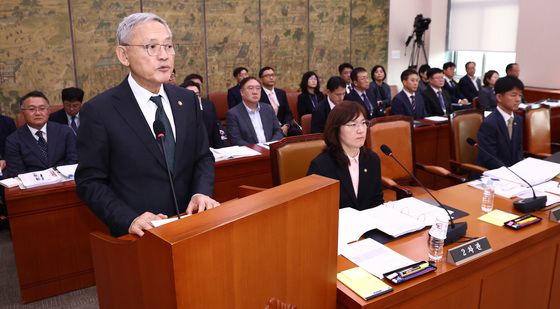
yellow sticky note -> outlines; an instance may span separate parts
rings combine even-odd
[[[366,300],[368,300],[374,297],[384,294],[393,290],[393,288],[385,283],[381,280],[359,267],[355,267],[341,272],[337,274],[337,279],[352,290],[361,297]]]
[[[499,226],[503,226],[505,222],[512,220],[520,216],[496,209],[478,218],[479,220]]]

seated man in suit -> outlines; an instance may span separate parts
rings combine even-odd
[[[420,93],[424,92],[424,90],[426,90],[429,85],[429,82],[427,74],[428,70],[431,68],[428,64],[424,64],[420,66],[418,70],[419,78],[419,82],[418,89]]]
[[[347,94],[351,91],[353,87],[352,83],[351,74],[354,69],[354,67],[349,63],[346,62],[341,64],[338,66],[339,76],[345,81],[346,87],[345,85],[345,90]]]
[[[332,76],[327,82],[327,90],[326,88],[327,97],[322,101],[319,104],[312,114],[311,125],[311,133],[322,133],[325,126],[326,120],[330,112],[333,108],[344,100],[346,83],[341,77],[337,76]]]
[[[233,77],[234,77],[236,81],[236,85],[228,89],[227,97],[228,107],[230,109],[241,102],[242,98],[241,98],[239,82],[243,79],[249,76],[248,73],[248,69],[244,67],[236,67],[233,71]]]
[[[471,61],[465,64],[465,67],[467,74],[459,80],[459,90],[465,97],[471,103],[475,97],[478,97],[481,86],[481,79],[475,76],[476,70],[476,64]]]
[[[446,62],[443,66],[443,71],[445,83],[443,88],[447,91],[450,97],[452,103],[465,104],[469,102],[465,98],[461,93],[459,89],[458,84],[454,79],[456,67],[455,63],[451,62]]]
[[[453,112],[453,107],[450,100],[448,93],[443,89],[444,80],[443,75],[443,71],[438,68],[432,68],[428,70],[427,74],[429,82],[429,86],[422,93],[423,98],[426,109],[429,116],[447,116]]]
[[[70,88],[66,88],[62,90],[63,109],[60,110],[54,113],[49,116],[49,121],[51,121],[67,125],[71,128],[76,135],[80,124],[80,118],[79,113],[81,109],[84,96],[83,90],[79,88],[72,87]]]
[[[48,122],[49,110],[49,101],[43,93],[38,91],[33,91],[23,96],[20,100],[20,105],[26,124],[19,128],[9,136],[6,140],[5,158],[7,163],[7,168],[5,174],[8,177],[16,177],[18,174],[42,170],[57,166],[77,163],[76,140],[75,135],[70,127],[54,122]]]
[[[214,103],[212,101],[205,99],[200,96],[200,85],[191,80],[181,84],[180,86],[186,89],[193,91],[197,95],[199,102],[200,109],[202,110],[204,123],[206,128],[207,133],[209,142],[209,147],[214,148],[220,148],[224,146],[224,142],[227,138],[220,122],[217,117]]]
[[[237,145],[242,146],[279,140],[284,137],[280,128],[279,123],[270,104],[264,104],[259,102],[261,98],[261,84],[255,77],[247,77],[240,82],[242,100],[242,104],[238,104],[226,113],[226,119],[228,135],[232,145]]]
[[[288,101],[286,93],[283,89],[275,88],[276,79],[276,75],[273,68],[266,66],[259,70],[259,77],[261,80],[262,88],[260,102],[270,104],[280,124],[281,130],[285,136],[292,135],[297,135],[297,128],[291,128],[293,117]]]
[[[523,159],[523,122],[521,117],[515,113],[519,106],[524,86],[520,80],[514,77],[507,76],[497,80],[494,88],[496,93],[497,107],[489,116],[485,118],[478,131],[478,143],[480,148],[484,149],[502,161],[507,166],[511,166]],[[501,168],[501,164],[484,152],[479,150],[477,158],[477,164],[490,169]]]
[[[511,76],[514,77],[519,78],[520,74],[520,67],[518,63],[511,63],[507,65],[505,70],[507,76]],[[522,103],[527,103],[527,102],[524,96],[522,96]]]
[[[15,121],[11,118],[4,115],[0,115],[0,170],[4,169],[6,165],[6,161],[4,160],[5,156],[5,146],[7,137],[13,133],[16,129]]]
[[[384,116],[384,110],[383,106],[379,106],[377,98],[373,91],[370,87],[370,82],[369,75],[366,69],[362,67],[357,67],[352,71],[351,76],[352,81],[353,85],[353,89],[345,96],[345,100],[350,101],[356,102],[362,105],[367,110],[367,119]]]
[[[403,84],[403,90],[398,93],[393,99],[391,105],[393,115],[402,115],[411,116],[415,119],[421,119],[428,116],[424,104],[422,96],[418,91],[419,75],[414,69],[408,69],[401,73],[401,80]]]

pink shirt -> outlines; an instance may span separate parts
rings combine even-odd
[[[359,178],[359,152],[353,157],[351,157],[347,155],[350,162],[349,169],[349,171],[353,186],[356,197],[358,196]]]

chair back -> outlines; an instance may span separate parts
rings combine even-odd
[[[381,170],[382,176],[388,177],[392,179],[398,179],[409,178],[408,174],[391,158],[383,154],[380,149],[381,145],[385,144],[390,147],[397,159],[410,171],[414,174],[413,121],[411,117],[405,116],[386,116],[372,119],[366,142],[367,146],[379,155],[381,162]]]
[[[18,128],[22,126],[27,123],[26,122],[25,119],[24,119],[22,111],[20,111],[17,116],[16,119],[16,127]],[[63,105],[61,104],[57,104],[59,105],[50,105],[49,108],[49,114],[51,114],[63,109]]]
[[[217,118],[222,122],[225,121],[226,115],[227,110],[228,112],[227,96],[227,92],[213,92],[208,94],[208,100],[213,101],[216,109]]]
[[[473,97],[472,104],[472,109],[478,110],[479,108],[479,97],[475,97],[474,99]]]
[[[545,153],[550,155],[551,151],[551,144],[550,111],[549,106],[542,104],[529,104],[525,111],[524,127],[525,145],[525,150],[530,153],[537,154]]]
[[[312,118],[312,114],[306,114],[301,117],[301,121],[302,133],[305,134],[310,134],[311,132],[311,126]]]
[[[450,135],[451,143],[450,156],[452,160],[461,163],[466,163],[475,164],[478,151],[477,149],[466,142],[466,138],[472,138],[476,140],[478,131],[484,119],[484,115],[482,111],[476,110],[461,110],[451,114],[449,118],[450,120]]]
[[[297,105],[297,99],[300,93],[300,92],[287,91],[286,89],[287,100],[288,100],[289,107],[292,113],[293,117],[293,119],[299,122],[300,119],[298,114]]]
[[[284,138],[278,142],[274,143],[270,145],[270,154],[272,169],[273,186],[286,183],[306,176],[310,163],[325,147],[322,134],[309,134]]]

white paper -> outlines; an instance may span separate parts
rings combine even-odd
[[[428,116],[430,117],[425,117],[424,119],[437,122],[443,122],[448,121],[448,119],[447,117],[439,116]]]
[[[45,170],[21,174],[18,175],[18,177],[21,181],[23,186],[26,188],[31,188],[60,182],[64,180],[62,176],[56,171],[52,168],[50,168]]]
[[[495,194],[505,198],[512,198],[530,190],[530,188],[521,185],[517,183],[511,182],[506,180],[494,179],[493,177],[493,185],[495,192]],[[468,183],[469,186],[482,190],[484,190],[484,185],[487,181],[488,177],[482,176],[480,179],[469,182]]]
[[[545,206],[549,206],[560,202],[560,196],[540,191],[535,191],[535,195],[538,196],[542,196],[546,195],[547,199],[546,204]],[[518,197],[523,199],[528,198],[532,198],[533,196],[532,190],[528,192],[525,192],[525,193],[518,196]]]
[[[556,181],[549,181],[542,184],[535,186],[534,189],[535,191],[539,191],[552,193],[560,195],[560,183]]]
[[[260,155],[260,152],[252,149],[245,146],[231,146],[217,149],[211,148],[210,149],[214,156],[215,161],[219,161],[241,157],[256,156]]]
[[[73,164],[71,165],[65,165],[56,167],[56,170],[63,176],[69,179],[73,179],[77,168],[78,164]]]
[[[158,227],[175,221],[179,220],[177,217],[173,217],[171,218],[156,220],[151,221],[151,223],[154,227]],[[188,215],[183,215],[182,214],[181,219],[191,216],[190,214]]]
[[[275,141],[266,142],[262,143],[258,143],[257,145],[266,149],[270,149],[270,145],[274,143],[279,142],[277,140]]]
[[[556,163],[533,158],[527,158],[510,167],[509,168],[532,185],[538,185],[554,178],[560,173],[560,164]],[[496,178],[513,182],[526,186],[525,182],[524,182],[510,171],[504,167],[502,167],[497,169],[485,171],[483,175],[494,178]]]
[[[13,178],[8,178],[0,181],[0,184],[5,187],[8,188],[10,188],[18,186],[22,184],[19,178],[15,177]]]
[[[547,100],[541,103],[547,105],[551,107],[556,107],[560,106],[560,101],[551,101]]]
[[[341,252],[345,257],[360,267],[381,279],[383,278],[383,274],[394,270],[403,267],[413,264],[414,261],[369,238],[350,244],[344,247]]]
[[[493,111],[484,111],[484,116],[485,118],[489,116],[492,112]]]
[[[353,241],[359,240],[362,235],[367,232],[376,228],[377,226],[377,220],[368,217],[363,215],[362,212],[350,207],[346,207],[339,210],[338,249],[340,254],[342,247]]]

